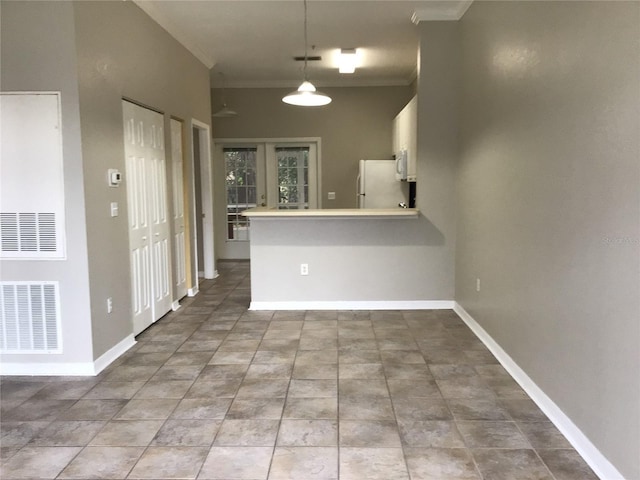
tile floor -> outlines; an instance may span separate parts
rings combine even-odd
[[[126,479],[309,480],[318,479],[363,480],[589,480],[597,478],[574,450],[453,311],[360,311],[254,312],[246,310],[250,299],[248,263],[220,262],[220,278],[202,283],[199,296],[183,300],[183,308],[166,316],[138,337],[137,345],[97,377],[3,377],[1,385],[1,450],[3,479]]]

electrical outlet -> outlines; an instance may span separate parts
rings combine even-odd
[[[336,193],[334,192],[328,192],[327,195],[327,199],[330,200],[335,200],[336,198]]]
[[[305,276],[309,275],[309,268],[308,264],[301,264],[300,267],[300,275]]]
[[[107,313],[112,313],[113,309],[113,302],[112,297],[108,297],[110,298],[107,298]]]
[[[480,292],[481,289],[481,285],[480,278],[477,278],[476,281],[476,291],[479,292]]]

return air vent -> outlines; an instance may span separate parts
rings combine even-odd
[[[319,56],[308,56],[306,57],[308,62],[317,61],[321,61],[323,57]],[[304,62],[305,58],[305,56],[295,56],[294,59],[295,61]]]
[[[0,249],[3,253],[18,252],[24,252],[35,253],[40,252],[49,253],[57,251],[56,218],[55,213],[11,213],[1,212],[0,217]]]
[[[0,258],[15,260],[65,260],[65,211],[63,157],[62,148],[62,125],[60,115],[60,95],[56,93],[45,93],[1,92],[0,97],[0,205]]]
[[[0,352],[5,353],[61,353],[59,302],[58,282],[0,282]]]

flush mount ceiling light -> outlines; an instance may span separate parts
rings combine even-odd
[[[346,74],[350,74],[355,72],[357,60],[356,48],[350,48],[348,49],[341,49],[339,60],[339,73]]]
[[[282,101],[288,104],[299,106],[320,106],[325,105],[331,102],[331,98],[323,93],[317,91],[315,87],[308,79],[307,71],[308,55],[307,28],[307,0],[304,0],[304,44],[305,50],[303,74],[304,72],[304,81],[296,91],[290,93],[281,99]]]
[[[237,116],[237,112],[229,108],[228,107],[226,101],[226,83],[224,74],[220,71],[220,75],[222,79],[222,108],[212,115],[212,117],[219,118],[225,118]]]

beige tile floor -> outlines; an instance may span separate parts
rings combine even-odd
[[[137,345],[96,378],[2,377],[1,388],[2,479],[126,479],[308,480],[317,479],[364,480],[596,480],[588,466],[453,311],[360,311],[254,312],[246,310],[250,299],[248,263],[223,262],[219,279],[203,282],[199,296],[183,300],[183,308],[166,316],[138,337]]]

